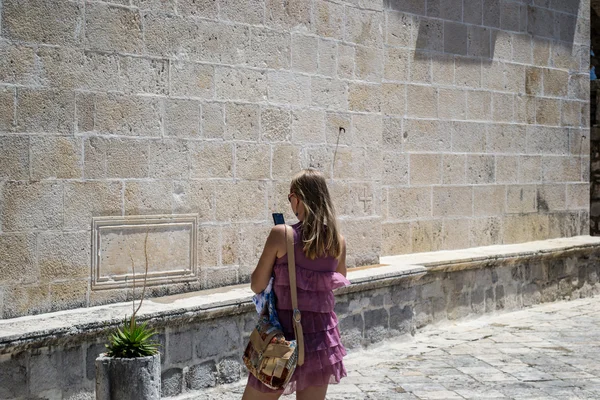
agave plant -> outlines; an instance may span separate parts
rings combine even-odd
[[[144,243],[145,267],[145,274],[143,288],[140,302],[137,308],[135,306],[135,264],[130,251],[130,257],[132,265],[133,279],[133,297],[132,304],[133,312],[131,318],[125,318],[122,327],[118,327],[116,331],[109,336],[109,342],[106,346],[108,350],[106,354],[110,357],[129,358],[143,357],[155,355],[158,351],[159,343],[151,339],[157,332],[153,329],[148,327],[146,321],[138,325],[136,321],[136,315],[143,303],[149,266],[147,248],[148,234],[147,230]]]
[[[148,327],[146,322],[138,324],[133,320],[125,320],[122,327],[109,336],[109,342],[106,346],[108,350],[107,354],[109,357],[130,358],[151,356],[157,353],[159,344],[151,338],[157,333],[153,329]]]

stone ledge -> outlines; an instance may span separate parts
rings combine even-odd
[[[338,294],[358,292],[393,285],[402,280],[412,280],[421,278],[429,271],[461,270],[466,265],[488,266],[492,263],[504,261],[511,258],[533,257],[542,255],[563,254],[568,250],[595,249],[600,245],[600,238],[584,236],[569,238],[555,239],[511,245],[499,245],[452,251],[443,251],[395,256],[381,257],[383,265],[348,271],[348,277],[353,285],[338,290]],[[0,354],[14,351],[18,348],[34,347],[67,341],[77,341],[75,337],[80,336],[84,339],[100,335],[106,328],[118,325],[125,316],[131,313],[131,303],[127,302],[16,318],[0,321]],[[178,325],[190,322],[214,318],[226,315],[241,314],[252,310],[252,292],[247,284],[239,285],[145,300],[139,315],[139,320],[152,320],[152,324],[158,327],[168,326],[174,322]]]

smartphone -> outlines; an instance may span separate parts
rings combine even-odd
[[[274,225],[285,224],[284,217],[282,213],[273,213],[272,215],[273,217]]]

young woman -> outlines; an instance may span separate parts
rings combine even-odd
[[[301,322],[304,334],[305,357],[303,366],[298,366],[284,391],[272,391],[250,374],[242,400],[277,399],[284,393],[288,394],[295,391],[297,400],[324,400],[329,383],[337,383],[347,374],[341,359],[347,354],[341,342],[337,319],[334,309],[335,300],[332,290],[347,285],[345,260],[346,254],[345,240],[339,233],[334,209],[324,177],[315,169],[306,169],[297,174],[292,180],[288,197],[291,207],[299,222],[293,226],[298,306],[301,312]],[[277,225],[272,228],[257,266],[251,277],[251,289],[258,294],[268,286],[269,278],[274,274],[274,287],[277,312],[287,339],[294,339],[291,299],[289,284],[285,230],[285,225]]]

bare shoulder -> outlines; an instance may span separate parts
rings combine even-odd
[[[286,252],[286,242],[285,238],[286,232],[286,225],[280,224],[281,225],[276,225],[272,227],[269,238],[271,242],[277,253],[277,257],[282,257]]]

